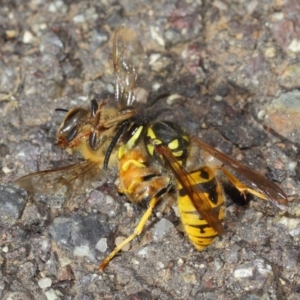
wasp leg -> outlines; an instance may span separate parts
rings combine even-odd
[[[140,235],[143,230],[145,224],[151,215],[159,199],[159,197],[154,197],[149,203],[148,209],[146,211],[139,222],[134,231],[134,232],[115,248],[104,260],[99,267],[99,268],[102,272],[106,266],[113,257],[127,244],[131,241],[137,236]]]
[[[231,183],[232,184],[240,191],[243,196],[245,196],[245,192],[247,192],[260,198],[264,200],[268,200],[268,198],[263,194],[249,187],[244,184],[228,171],[224,168],[220,168]]]

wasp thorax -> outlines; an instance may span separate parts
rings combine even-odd
[[[179,160],[181,161],[185,160],[188,154],[188,147],[190,143],[190,140],[181,127],[172,122],[168,121],[159,121],[152,124],[148,127],[147,133],[145,136],[145,143],[147,147],[148,153],[156,158],[157,154],[154,149],[158,144],[162,146],[167,147],[171,150],[173,155]]]

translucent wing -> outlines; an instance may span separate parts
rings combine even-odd
[[[225,230],[215,211],[213,210],[209,201],[204,192],[200,188],[194,180],[184,168],[180,164],[171,151],[166,146],[156,145],[155,149],[163,158],[168,168],[172,171],[176,178],[179,183],[183,186],[190,198],[194,206],[197,211],[206,221],[212,228],[220,234],[224,234]]]
[[[113,45],[113,59],[114,69],[116,81],[116,99],[121,108],[131,105],[135,100],[134,90],[138,74],[137,74],[139,65],[142,59],[144,52],[141,44],[138,40],[135,31],[132,29],[124,27],[119,27],[116,31],[114,36]]]
[[[278,186],[257,172],[247,167],[226,155],[220,151],[206,144],[194,136],[193,142],[213,156],[220,160],[223,163],[243,176],[247,180],[248,180],[253,189],[257,190],[267,197],[271,201],[277,206],[282,209],[286,208],[288,204],[287,196],[285,194]]]
[[[100,174],[99,164],[89,161],[84,161],[79,163],[51,170],[47,170],[29,174],[19,179],[15,182],[15,185],[26,190],[31,193],[48,194],[56,194],[63,195],[67,197],[71,196],[74,192],[78,193],[83,192],[85,188],[89,186]]]

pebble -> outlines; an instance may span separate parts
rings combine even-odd
[[[0,224],[12,225],[16,223],[18,220],[26,204],[26,193],[16,188],[2,185],[0,185],[0,204],[1,208],[0,213]]]
[[[107,242],[107,238],[101,238],[97,244],[96,245],[96,249],[100,251],[100,252],[104,252],[106,251],[108,247]]]
[[[295,91],[284,93],[277,98],[273,100],[266,110],[266,116],[264,119],[264,124],[271,128],[276,132],[293,142],[297,143],[300,135],[300,125],[299,121],[300,117],[300,93],[297,89]]]
[[[40,288],[45,289],[51,286],[52,285],[52,281],[51,278],[47,277],[43,277],[45,278],[42,278],[38,280],[38,284]]]
[[[158,240],[162,238],[170,229],[174,227],[174,225],[168,220],[164,218],[155,224],[153,231],[154,240]]]
[[[262,258],[258,258],[253,261],[244,263],[238,266],[233,272],[233,276],[235,281],[239,283],[241,289],[251,291],[259,290],[263,288],[268,288],[269,283],[274,276],[271,265],[267,264]]]
[[[294,39],[293,39],[290,44],[289,43],[288,50],[289,50],[293,52],[299,52],[300,50],[300,40]]]
[[[63,294],[58,290],[51,289],[45,292],[45,297],[46,295],[47,300],[58,300],[63,299]]]
[[[23,43],[27,44],[31,44],[33,42],[34,38],[33,34],[29,31],[26,30],[24,33],[23,38]]]

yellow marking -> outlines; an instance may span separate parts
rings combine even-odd
[[[152,139],[151,143],[147,145],[147,149],[151,156],[152,155],[153,157],[154,153],[154,145],[158,145],[162,144],[162,141],[155,138],[156,139]]]
[[[126,144],[126,146],[127,150],[131,150],[133,148],[136,141],[139,137],[141,133],[142,129],[143,131],[143,126],[140,126],[136,131],[134,134]]]
[[[152,144],[148,144],[150,145],[147,145],[147,148],[151,156],[152,155],[153,157],[154,151],[154,146]]]
[[[179,147],[179,143],[178,139],[176,139],[172,141],[168,144],[169,149],[173,150],[178,148]]]
[[[125,145],[121,145],[118,150],[118,158],[119,160],[128,152]]]
[[[147,131],[147,135],[150,139],[154,140],[156,137],[156,136],[152,128],[150,126]]]
[[[161,145],[162,143],[162,141],[158,139],[153,139],[153,141],[152,142],[156,145]]]
[[[127,189],[127,190],[126,192],[130,194],[132,194],[133,191],[135,186],[137,185],[135,184],[141,183],[143,180],[141,177],[140,178],[133,180]]]
[[[216,236],[211,237],[213,238],[208,238],[204,239],[200,238],[195,238],[194,241],[192,241],[195,247],[198,251],[202,251],[203,250],[212,243],[212,242],[215,238]]]
[[[122,171],[127,171],[129,169],[130,165],[134,165],[138,167],[139,168],[145,168],[145,165],[144,164],[137,161],[137,160],[132,159],[127,161],[122,165]]]
[[[179,157],[182,156],[183,152],[182,150],[180,151],[172,152],[172,153],[175,157]]]
[[[119,148],[118,153],[118,159],[120,160],[124,155],[125,154],[133,148],[137,139],[138,139],[140,135],[142,130],[143,130],[143,126],[140,126],[136,131],[132,137],[130,139],[125,145],[121,145]]]
[[[190,140],[189,136],[185,135],[183,135],[182,138],[186,140],[188,142],[190,142]]]
[[[144,228],[145,224],[151,215],[153,210],[157,203],[159,199],[159,198],[156,197],[150,200],[148,208],[146,211],[139,222],[134,231],[131,235],[116,247],[115,248],[105,259],[101,264],[99,268],[99,269],[103,271],[106,266],[113,257],[126,245],[133,240],[136,236],[140,235]]]

